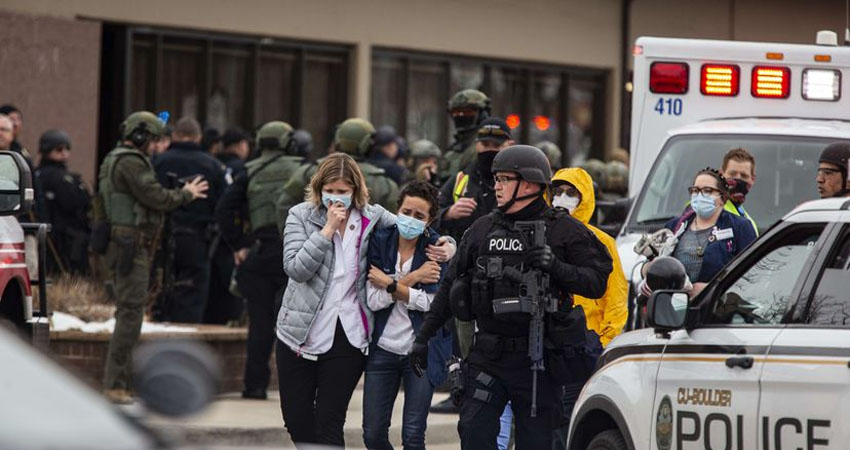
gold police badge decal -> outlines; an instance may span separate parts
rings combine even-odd
[[[672,403],[669,396],[665,395],[659,404],[656,419],[656,442],[658,450],[670,450],[672,446],[673,418],[673,412]]]

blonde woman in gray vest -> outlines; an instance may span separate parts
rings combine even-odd
[[[286,218],[283,257],[284,269],[289,279],[278,315],[276,331],[277,339],[276,355],[282,414],[287,429],[295,445],[314,444],[344,446],[343,426],[350,398],[362,374],[374,324],[374,317],[366,302],[366,282],[369,269],[367,254],[369,237],[374,230],[395,224],[395,216],[380,206],[368,204],[369,196],[364,177],[354,159],[347,154],[333,153],[321,163],[306,189],[306,201],[293,207]],[[444,239],[427,249],[430,259],[445,262],[454,254],[456,247],[454,240]]]

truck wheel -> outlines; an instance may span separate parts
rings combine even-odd
[[[622,436],[618,430],[614,429],[609,429],[598,434],[592,439],[587,448],[587,450],[627,450],[626,444]]]

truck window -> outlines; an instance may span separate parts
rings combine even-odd
[[[669,140],[660,154],[636,202],[636,206],[627,226],[628,231],[643,232],[660,228],[668,219],[680,215],[689,200],[686,188],[692,184],[697,171],[708,166],[720,169],[723,157],[728,150],[737,147],[743,147],[752,153],[756,161],[756,181],[743,206],[757,222],[760,230],[765,230],[801,202],[818,198],[815,180],[819,154],[834,139],[810,138],[794,136],[722,135],[682,135]]]
[[[808,224],[783,235],[778,235],[768,247],[760,249],[760,253],[745,272],[734,280],[728,280],[725,284],[732,283],[717,299],[713,307],[710,322],[717,324],[780,324],[788,309],[794,287],[825,225],[821,224]]]
[[[829,326],[850,326],[850,226],[845,231],[835,253],[822,271],[806,315],[806,322],[814,325]]]

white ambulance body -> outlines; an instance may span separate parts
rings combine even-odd
[[[634,47],[634,66],[629,195],[632,201],[629,214],[617,240],[624,271],[634,287],[637,283],[636,264],[639,260],[632,247],[641,234],[659,229],[670,219],[680,214],[688,199],[686,190],[698,170],[708,166],[720,168],[724,154],[732,148],[744,147],[756,158],[756,182],[744,206],[763,231],[798,204],[817,197],[815,180],[818,156],[823,147],[834,141],[850,139],[850,47],[641,37]]]

